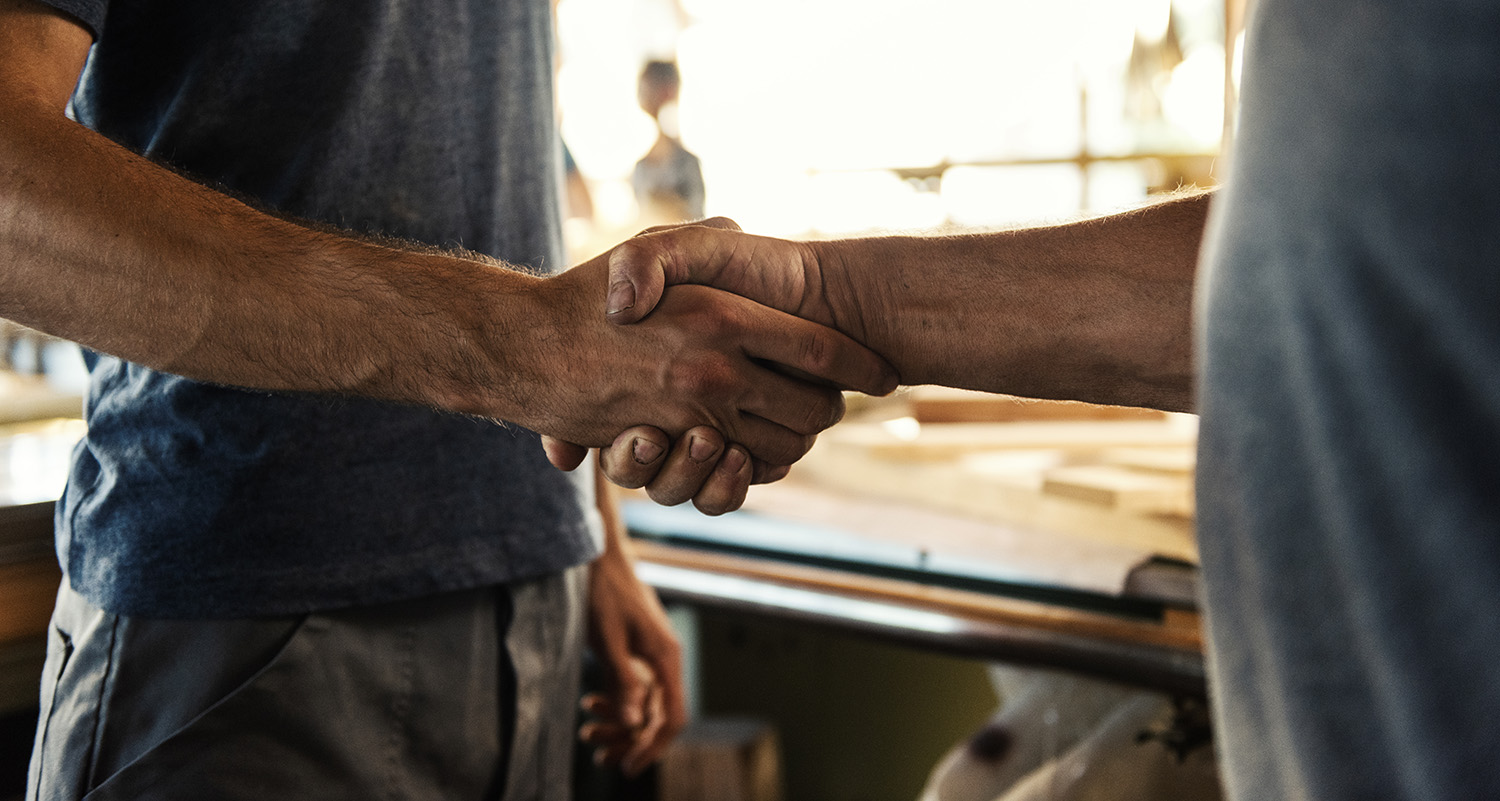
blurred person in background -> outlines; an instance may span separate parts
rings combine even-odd
[[[699,158],[684,147],[679,138],[676,112],[681,82],[680,70],[674,61],[653,60],[646,63],[638,80],[638,100],[641,108],[651,116],[657,127],[657,137],[649,152],[634,165],[632,184],[643,224],[648,226],[703,219],[705,212],[705,188]]]

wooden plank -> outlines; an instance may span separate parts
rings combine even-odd
[[[1157,410],[1130,407],[1106,406],[1070,401],[1042,400],[943,387],[925,386],[911,389],[905,397],[913,417],[920,423],[950,423],[1091,420],[1164,420],[1165,414]]]
[[[1102,640],[1196,652],[1203,650],[1200,630],[1183,624],[1184,617],[1176,617],[1172,626],[1005,597],[763,559],[714,553],[637,540],[633,544],[638,558],[642,561],[767,581],[793,587],[890,602],[985,621]]]
[[[955,462],[921,461],[903,462],[870,458],[863,447],[845,447],[839,441],[825,441],[828,435],[793,469],[798,477],[821,486],[890,501],[901,501],[987,521],[1025,527],[1045,536],[1049,532],[1142,551],[1145,556],[1153,554],[1195,563],[1198,556],[1192,521],[1182,517],[1130,513],[1094,503],[1042,492],[1042,471],[1022,469],[1012,458],[975,453]]]
[[[1191,446],[1144,448],[1124,448],[1104,450],[1099,457],[1100,462],[1142,471],[1191,476],[1196,470],[1196,448]]]
[[[764,521],[787,521],[786,534],[779,546],[789,552],[928,570],[938,573],[1118,595],[1137,567],[1155,555],[1155,550],[996,520],[988,520],[900,497],[881,497],[870,492],[836,491],[801,479],[798,466],[787,480],[751,489],[744,509],[764,515]],[[778,548],[777,536],[747,536],[751,547],[763,542]],[[809,524],[828,532],[811,538],[795,524]],[[858,543],[867,544],[863,558]]]
[[[909,420],[878,423],[843,423],[825,432],[820,440],[840,448],[860,451],[866,458],[890,461],[932,461],[949,460],[974,452],[1010,449],[1059,449],[1097,452],[1105,449],[1134,446],[1191,445],[1196,439],[1196,425],[1170,418],[1164,421],[1092,421],[1005,423],[954,423],[922,425]]]
[[[1042,491],[1053,495],[1081,500],[1124,512],[1136,514],[1168,515],[1189,518],[1193,517],[1194,505],[1192,480],[1186,476],[1138,471],[1113,465],[1080,465],[1053,469],[1044,473]]]

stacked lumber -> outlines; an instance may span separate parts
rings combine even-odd
[[[80,394],[58,391],[41,376],[16,374],[7,370],[0,370],[0,424],[12,423],[53,418],[77,418],[82,416],[82,398]]]
[[[797,469],[798,477],[829,488],[923,506],[990,521],[1124,545],[1174,559],[1197,561],[1193,532],[1196,417],[1146,410],[1024,399],[956,390],[920,388],[827,431]]]

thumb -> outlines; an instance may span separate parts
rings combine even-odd
[[[550,463],[561,471],[571,471],[577,468],[587,455],[588,449],[581,446],[559,440],[543,435],[541,438],[544,451]]]
[[[739,225],[729,218],[715,217],[695,223],[646,229],[641,235],[618,246],[610,253],[606,315],[610,322],[621,325],[632,324],[644,318],[655,308],[667,284],[668,253],[661,247],[650,247],[648,235],[687,228],[710,228],[731,231],[740,231]],[[687,275],[672,278],[673,284],[687,280]]]
[[[614,324],[625,325],[637,322],[654,309],[665,288],[665,267],[660,250],[644,247],[628,241],[616,247],[610,254],[606,311],[607,319]]]

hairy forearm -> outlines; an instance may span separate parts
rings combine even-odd
[[[261,389],[349,393],[502,416],[507,410],[505,365],[488,364],[504,352],[476,352],[506,333],[494,327],[522,318],[520,290],[539,280],[476,260],[402,250],[281,220],[151,163],[68,120],[41,97],[12,92],[0,104],[0,295],[0,315],[131,361],[202,380]],[[484,297],[485,309],[464,309],[464,299]],[[486,399],[471,397],[473,387],[487,383]]]
[[[1196,261],[1211,193],[1192,193],[1127,213],[1051,227],[946,238],[873,238],[814,243],[827,305],[837,326],[890,360],[906,384],[937,384],[1027,396],[1187,410],[1193,408],[1191,312]]]

